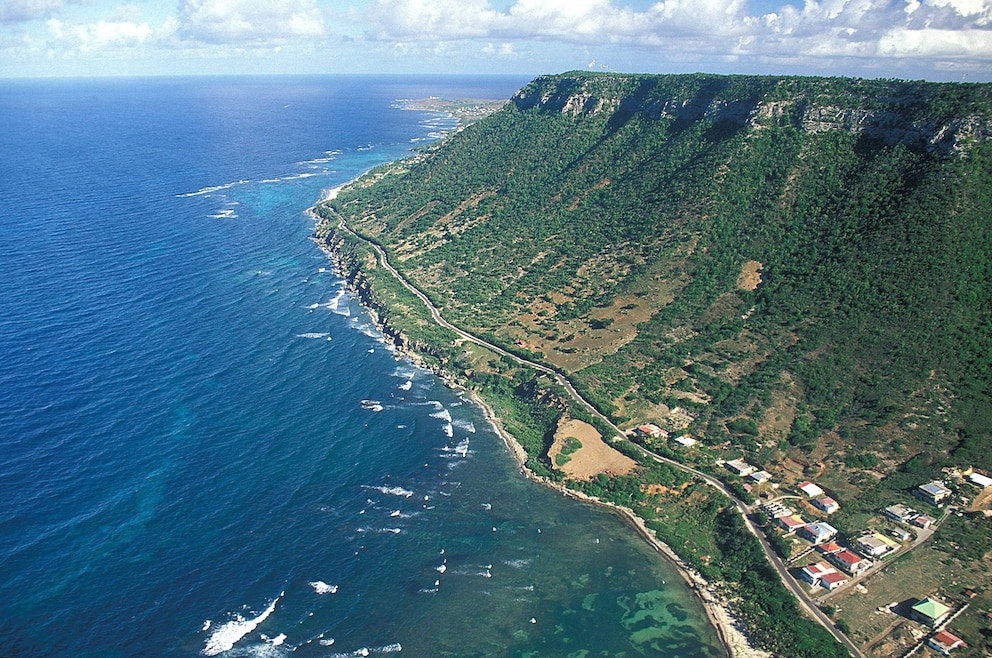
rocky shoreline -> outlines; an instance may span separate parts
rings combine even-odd
[[[423,354],[436,356],[431,346],[412,342],[401,332],[382,319],[388,310],[375,298],[370,281],[359,266],[347,267],[337,249],[342,239],[324,241],[315,236],[314,241],[330,260],[335,273],[346,281],[348,289],[369,313],[372,321],[387,343],[395,348],[397,356],[408,358],[413,364],[438,376],[448,387],[462,392],[485,411],[487,418],[517,462],[522,474],[569,497],[605,507],[618,514],[631,524],[637,533],[675,566],[687,584],[695,591],[730,658],[770,658],[772,654],[754,647],[744,628],[716,588],[687,564],[666,544],[659,539],[632,510],[581,493],[537,475],[524,466],[528,456],[523,448],[503,426],[489,405],[473,391],[463,386],[453,374],[423,358]],[[334,188],[320,202],[333,199],[341,188]],[[308,209],[308,214],[318,222],[323,221],[316,213],[316,206]]]

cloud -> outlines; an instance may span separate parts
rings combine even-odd
[[[302,38],[319,38],[325,33],[323,17],[313,0],[181,0],[179,5],[177,37],[181,40],[209,44],[228,44],[250,46],[278,45]]]
[[[74,25],[65,23],[52,17],[47,23],[48,30],[53,41],[58,42],[62,49],[86,53],[111,48],[131,47],[142,44],[151,38],[154,31],[148,23],[138,23],[130,21],[99,21],[91,23]]]
[[[67,4],[66,0],[0,0],[0,23],[10,23],[25,22],[49,17],[57,13]]]
[[[630,46],[674,58],[695,57],[747,58],[788,62],[821,58],[975,58],[992,64],[992,4],[982,0],[806,0],[802,6],[784,5],[771,14],[749,14],[746,0],[665,0],[636,10],[618,0],[516,0],[504,10],[494,9],[487,0],[374,0],[363,15],[370,26],[365,36],[372,40],[418,42],[476,39],[506,43],[529,40],[555,41],[586,47],[601,45]]]

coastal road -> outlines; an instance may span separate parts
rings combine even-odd
[[[845,634],[838,629],[826,614],[819,609],[804,587],[789,574],[786,566],[770,545],[764,533],[749,518],[750,508],[719,480],[703,472],[652,452],[636,444],[630,443],[649,457],[661,463],[665,463],[695,476],[721,492],[733,502],[739,511],[748,530],[757,537],[766,557],[779,574],[783,583],[795,596],[803,609],[826,629],[856,658],[865,658],[862,653]],[[551,376],[566,390],[573,399],[606,424],[621,438],[626,436],[614,423],[580,395],[571,382],[564,374],[548,366],[525,359],[480,338],[448,322],[427,295],[405,277],[389,263],[385,250],[377,243],[356,233],[348,227],[341,216],[335,213],[341,230],[371,245],[377,253],[381,265],[405,287],[425,304],[435,322],[466,340],[497,353],[522,365]]]

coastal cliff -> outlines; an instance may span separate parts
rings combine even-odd
[[[691,451],[638,434],[642,446],[719,477],[745,501],[773,492],[770,484],[755,487],[718,466],[739,457],[770,470],[776,486],[793,487],[804,477],[817,476],[842,503],[832,522],[847,536],[859,534],[882,500],[900,501],[916,486],[956,468],[992,469],[988,442],[992,393],[992,143],[992,86],[842,79],[696,75],[668,76],[569,73],[538,78],[515,94],[501,110],[409,160],[371,172],[327,203],[325,229],[355,287],[397,341],[490,402],[526,451],[528,467],[540,476],[562,479],[547,456],[555,427],[563,415],[582,416],[582,409],[541,403],[568,398],[552,378],[442,332],[412,299],[372,274],[376,257],[335,229],[332,215],[384,250],[392,264],[429,297],[449,321],[496,346],[561,372],[612,422],[630,431],[647,423],[695,438]],[[818,626],[805,624],[736,513],[715,491],[642,459],[637,475],[561,482],[579,491],[629,508],[708,581],[728,583],[736,611],[761,646],[790,656],[842,655]],[[945,528],[949,537],[971,523],[973,540],[992,551],[992,524],[976,510]],[[784,558],[803,548],[768,527],[768,537]],[[858,618],[841,617],[859,643],[871,639]]]

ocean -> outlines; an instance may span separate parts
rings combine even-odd
[[[604,509],[577,502],[525,478],[480,407],[391,351],[311,238],[315,226],[305,210],[331,189],[456,127],[449,116],[400,109],[397,101],[430,96],[507,98],[527,80],[507,77],[341,77],[0,81],[0,471],[0,657],[347,656],[650,656],[711,658],[725,654],[697,599],[674,570],[624,520]]]

